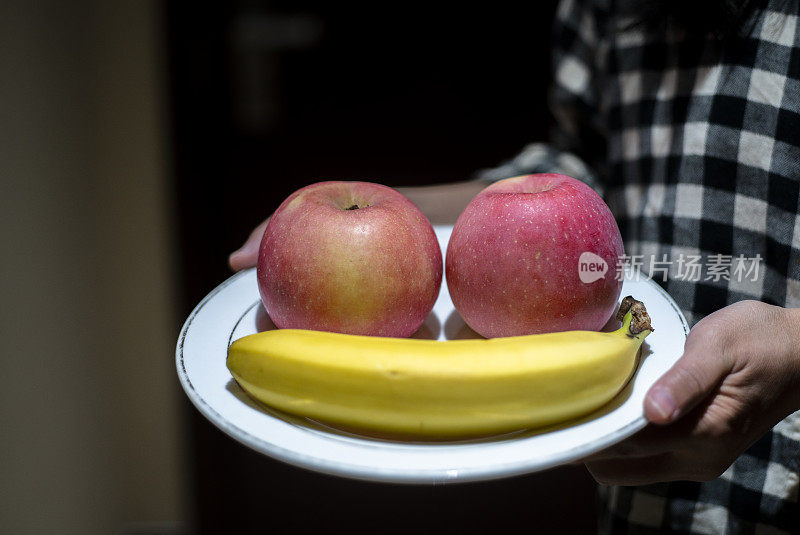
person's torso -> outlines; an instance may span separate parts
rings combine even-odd
[[[604,36],[597,50],[597,89],[600,105],[598,123],[605,126],[606,156],[602,169],[607,201],[618,218],[628,254],[635,267],[662,280],[665,267],[670,271],[666,281],[659,280],[684,311],[690,324],[727,304],[744,299],[756,299],[781,306],[800,306],[800,69],[800,31],[793,17],[770,10],[753,25],[749,34],[724,43],[712,38],[689,38],[677,32],[662,36],[633,28]],[[796,10],[796,2],[782,3],[783,9]]]

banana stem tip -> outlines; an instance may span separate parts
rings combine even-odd
[[[635,299],[629,295],[623,299],[617,312],[616,317],[617,321],[623,321],[626,315],[630,313],[632,317],[630,324],[629,330],[632,335],[636,335],[644,331],[655,331],[652,326],[651,319],[643,303]]]

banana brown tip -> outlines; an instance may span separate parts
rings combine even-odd
[[[617,321],[622,321],[626,314],[630,311],[632,318],[629,329],[631,334],[636,335],[646,330],[655,331],[651,323],[651,319],[647,312],[643,303],[635,299],[631,296],[626,296],[622,301],[616,316]]]

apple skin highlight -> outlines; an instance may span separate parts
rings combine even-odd
[[[296,328],[375,336],[408,337],[420,327],[430,312],[439,294],[443,269],[441,250],[430,222],[414,204],[394,189],[378,184],[363,182],[321,182],[301,188],[286,199],[271,218],[261,242],[257,266],[258,286],[265,309],[278,328]]]
[[[609,209],[596,192],[582,182],[564,175],[538,174],[501,180],[487,187],[476,196],[458,218],[447,248],[445,273],[449,291],[458,312],[471,328],[486,338],[576,330],[600,330],[615,312],[622,285],[616,276],[617,260],[624,252],[620,231]],[[603,277],[587,284],[579,276],[579,258],[583,252],[592,252],[608,265]]]

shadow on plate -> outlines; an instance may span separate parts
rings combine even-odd
[[[257,308],[256,317],[256,326],[257,332],[260,332],[277,329],[275,325],[270,318],[265,309],[263,305],[259,303]]]
[[[448,340],[475,339],[484,338],[467,325],[463,319],[457,311],[453,310],[445,320],[444,331],[445,338]]]
[[[438,317],[432,311],[418,330],[409,337],[411,338],[418,339],[437,340],[440,335],[442,327]]]
[[[235,379],[230,378],[224,388],[233,395],[240,401],[249,407],[260,410],[264,410],[266,407],[248,395],[246,391],[237,383]]]

